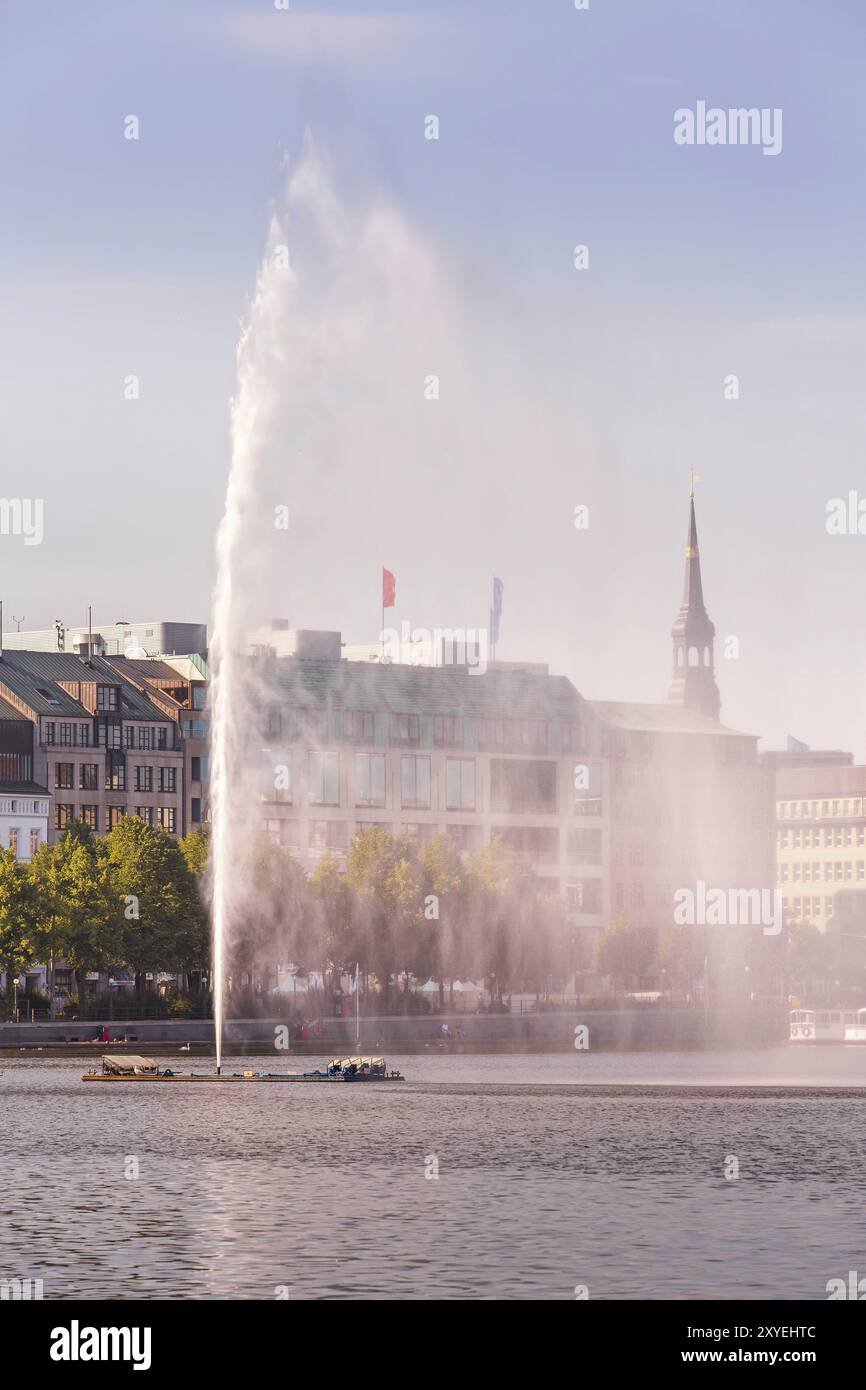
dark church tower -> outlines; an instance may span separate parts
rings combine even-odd
[[[672,629],[673,647],[673,678],[668,697],[668,701],[718,721],[720,711],[720,697],[714,674],[714,646],[715,628],[704,607],[693,489],[690,494],[690,518],[682,605]]]

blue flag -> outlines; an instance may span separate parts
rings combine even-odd
[[[493,603],[491,611],[491,643],[495,644],[499,641],[500,627],[500,619],[502,611],[502,599],[504,588],[503,582],[495,576],[493,582]]]
[[[789,734],[787,737],[787,752],[804,752],[811,751],[808,745],[796,739]]]

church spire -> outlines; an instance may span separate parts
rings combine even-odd
[[[672,628],[673,648],[673,678],[668,697],[669,701],[717,720],[720,709],[720,697],[714,674],[714,646],[715,628],[708,615],[704,604],[694,499],[695,474],[690,468],[690,506],[682,605]]]

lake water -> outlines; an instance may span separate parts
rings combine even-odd
[[[396,1086],[211,1086],[83,1085],[83,1061],[26,1055],[0,1061],[2,1207],[0,1277],[42,1278],[45,1298],[228,1298],[355,1299],[572,1299],[579,1284],[594,1298],[826,1298],[827,1280],[866,1270],[866,1048],[775,1048],[747,1053],[388,1056],[411,1080]],[[780,1097],[704,1092],[611,1094],[582,1090],[580,1084],[711,1087],[768,1084],[805,1088]],[[227,1070],[314,1065],[270,1058],[228,1060]],[[836,1097],[807,1090],[824,1086],[864,1087],[862,1094]]]

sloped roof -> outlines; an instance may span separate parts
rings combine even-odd
[[[24,722],[30,722],[25,714],[17,709],[17,708],[0,697],[0,720],[16,720]],[[0,677],[2,677],[2,665],[0,665]]]
[[[729,728],[708,717],[673,704],[643,704],[623,702],[589,701],[590,706],[607,727],[635,732],[647,732],[685,734],[695,734],[723,737],[753,738],[758,736]]]
[[[344,661],[318,661],[289,657],[280,659],[265,659],[258,669],[270,693],[294,706],[317,709],[344,709],[474,717],[555,718],[580,722],[594,718],[588,704],[567,678],[534,672],[490,670],[474,675],[465,668],[415,666]]]
[[[102,658],[94,657],[89,662],[73,653],[14,651],[5,650],[0,661],[0,692],[4,686],[37,714],[91,718],[90,712],[56,682],[99,681],[120,686],[122,707],[119,713],[129,718],[144,720],[164,720],[168,717],[156,708],[147,697]]]

